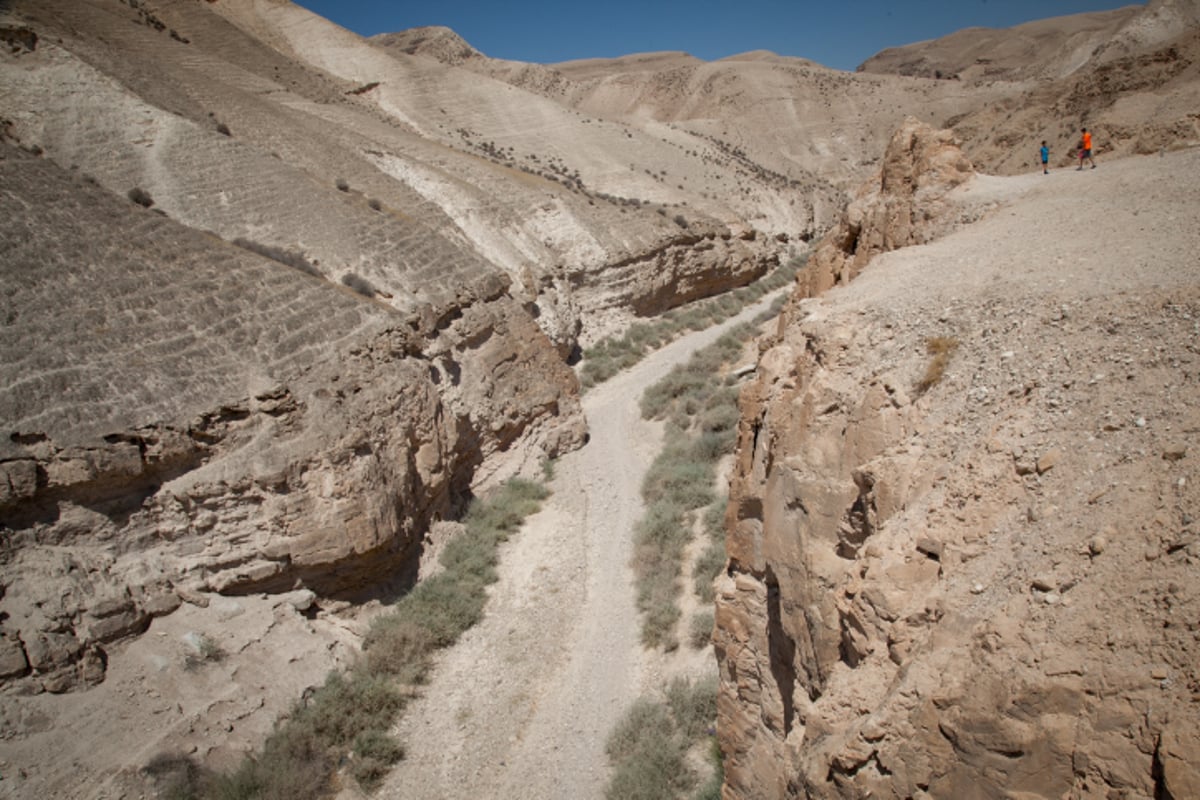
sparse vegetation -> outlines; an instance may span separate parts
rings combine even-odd
[[[692,304],[688,308],[673,309],[655,320],[633,323],[623,335],[606,338],[584,352],[580,372],[581,385],[585,390],[603,382],[619,372],[636,364],[651,351],[672,341],[690,330],[700,330],[730,318],[766,294],[791,282],[807,260],[802,257],[794,259],[759,280],[718,297]]]
[[[129,190],[127,194],[128,199],[136,204],[148,209],[153,206],[155,202],[149,193],[139,187],[134,187]]]
[[[473,501],[463,518],[464,532],[448,543],[441,559],[444,571],[422,582],[395,604],[391,612],[374,619],[365,641],[363,658],[347,673],[331,672],[324,684],[281,719],[259,753],[247,756],[236,770],[222,775],[199,767],[187,757],[159,756],[147,768],[169,800],[311,800],[329,795],[334,772],[342,763],[365,790],[371,790],[386,774],[391,765],[403,758],[403,747],[388,734],[405,705],[411,686],[424,680],[434,649],[450,645],[482,616],[487,584],[494,582],[497,548],[549,494],[539,483],[514,478],[486,501]]]
[[[205,633],[191,638],[189,652],[185,655],[184,664],[185,669],[190,671],[197,669],[205,664],[219,662],[224,659],[226,654],[217,641]]]
[[[959,340],[954,337],[939,336],[926,339],[926,353],[932,357],[922,378],[917,382],[916,389],[918,393],[923,393],[939,383],[943,377],[951,357],[960,344]]]
[[[335,182],[335,186],[339,191],[344,192],[349,192],[350,188],[349,184],[346,180],[342,178],[338,178]]]
[[[366,279],[354,273],[346,273],[341,279],[341,283],[361,295],[368,298],[373,298],[377,292],[376,288]]]
[[[226,124],[222,123],[218,123],[216,126],[216,131],[221,134],[227,137],[231,137],[232,135],[230,130]]]
[[[372,198],[368,200],[368,205],[372,210],[377,211],[382,211],[382,203],[378,199]]]
[[[674,631],[682,613],[677,604],[684,549],[693,532],[697,514],[701,508],[709,542],[693,571],[698,596],[706,602],[712,602],[711,580],[724,564],[723,532],[721,522],[726,500],[714,496],[715,464],[734,447],[737,419],[735,377],[719,378],[727,364],[736,358],[756,328],[746,323],[724,334],[712,345],[696,353],[688,363],[675,368],[643,395],[641,405],[643,417],[667,421],[666,445],[650,468],[641,488],[648,510],[636,526],[634,567],[639,611],[643,612],[642,637],[645,645],[670,649],[679,645]]]
[[[303,252],[264,244],[239,237],[233,240],[232,244],[285,265],[317,277],[324,277],[319,269],[309,261]]]
[[[689,643],[696,649],[703,649],[710,641],[714,624],[714,613],[709,610],[695,612],[689,624]]]
[[[719,752],[714,750],[712,734],[716,715],[716,682],[712,678],[694,683],[676,677],[667,688],[665,702],[641,698],[635,702],[610,735],[606,748],[614,773],[606,790],[607,800],[669,800],[683,797],[697,787],[699,776],[686,758],[690,749],[704,747],[717,754],[713,777],[704,783],[701,791],[710,791],[715,778],[719,790],[721,776]]]

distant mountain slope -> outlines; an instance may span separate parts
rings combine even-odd
[[[1108,41],[1143,9],[1133,5],[1116,10],[1056,17],[1027,23],[1006,29],[968,28],[938,39],[886,49],[868,59],[857,68],[859,72],[933,78],[952,78],[966,81],[1015,80],[1064,77],[1085,63],[1096,49]]]

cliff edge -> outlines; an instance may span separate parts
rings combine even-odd
[[[1199,200],[1200,150],[1103,163],[1099,169],[1003,178],[958,173],[938,190],[941,221],[978,219],[934,241],[876,254],[856,278],[812,299],[805,280],[761,352],[756,380],[745,391],[727,524],[729,565],[718,583],[716,644],[721,673],[718,734],[725,757],[725,799],[801,797],[1195,797],[1200,791],[1200,632],[1197,433],[1200,428],[1200,268],[1195,259],[1200,233],[1184,219]],[[890,235],[872,225],[895,216],[896,194],[880,186],[857,239]],[[821,244],[839,265],[854,258],[837,244],[847,223]],[[910,139],[940,150],[938,132],[923,130]],[[901,195],[926,179],[918,171],[900,181]],[[815,287],[833,284],[816,259]]]

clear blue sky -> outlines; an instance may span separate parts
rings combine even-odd
[[[850,70],[881,49],[938,37],[969,26],[1010,27],[1030,20],[1137,4],[1128,0],[1013,0],[831,0],[825,3],[798,0],[592,0],[588,2],[529,0],[293,0],[299,4],[344,27],[365,36],[436,24],[449,27],[486,55],[497,58],[542,63],[666,50],[684,51],[708,61],[752,50],[770,50],[779,54],[808,58],[831,67]]]

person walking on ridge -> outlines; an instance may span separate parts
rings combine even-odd
[[[1041,163],[1043,167],[1043,174],[1048,174],[1048,167],[1049,149],[1045,140],[1043,140],[1039,151]]]
[[[1097,167],[1092,156],[1092,135],[1086,128],[1082,128],[1079,154],[1080,158],[1080,164],[1076,171],[1083,170],[1083,165],[1085,160],[1090,162],[1092,170]]]

